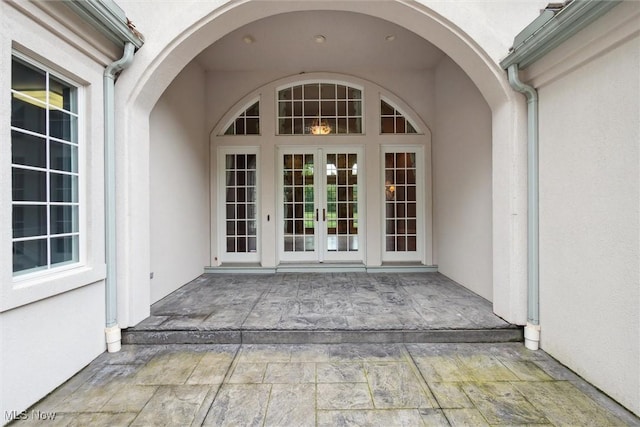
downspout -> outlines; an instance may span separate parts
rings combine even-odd
[[[116,174],[115,119],[115,81],[118,73],[128,67],[133,60],[135,49],[134,44],[126,41],[122,58],[112,63],[105,68],[103,79],[104,96],[105,162],[105,227],[106,231],[105,242],[107,276],[106,277],[106,324],[105,333],[108,353],[117,352],[121,349],[121,331],[117,321],[116,247]]]
[[[519,78],[519,65],[515,63],[508,67],[508,74],[509,82],[513,89],[526,95],[527,101],[527,161],[528,179],[527,183],[528,203],[527,239],[528,243],[528,257],[527,261],[528,277],[528,295],[527,324],[524,331],[525,345],[528,349],[535,350],[539,348],[540,335],[539,312],[539,190],[538,186],[539,182],[538,129],[539,122],[538,115],[538,94],[535,88],[522,82]]]

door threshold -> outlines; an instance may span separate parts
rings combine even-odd
[[[234,273],[235,274],[264,274],[287,273],[342,273],[355,272],[378,273],[419,273],[438,272],[438,265],[425,265],[417,263],[385,263],[379,266],[367,266],[361,263],[338,262],[322,263],[288,262],[284,262],[275,267],[266,267],[262,266],[258,263],[227,263],[220,266],[212,266],[203,268],[205,273],[214,274]]]
[[[292,273],[319,272],[366,272],[366,266],[361,263],[337,262],[314,263],[296,262],[286,262],[280,264],[276,267],[277,272]]]

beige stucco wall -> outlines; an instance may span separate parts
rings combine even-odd
[[[636,413],[640,413],[640,81],[640,3],[629,2],[613,9],[609,14],[538,64],[532,72],[540,96],[540,301],[541,347],[553,356]]]
[[[205,73],[195,62],[182,71],[159,100],[150,116],[150,212],[151,258],[150,270],[153,274],[151,281],[151,302],[155,302],[202,273],[209,260],[209,183],[208,140],[204,133],[205,113]]]
[[[434,235],[434,253],[440,272],[487,299],[493,300],[492,253],[492,183],[491,112],[478,90],[463,71],[451,59],[447,58],[438,65],[435,74],[435,123],[433,131]]]

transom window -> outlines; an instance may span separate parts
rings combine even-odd
[[[13,272],[17,275],[79,262],[79,200],[78,91],[76,87],[55,76],[41,67],[13,56],[11,82],[12,216]]]
[[[362,89],[341,84],[328,82],[315,82],[286,87],[278,91],[278,134],[283,135],[317,135],[340,134],[362,134],[363,113],[362,108]]]
[[[380,128],[382,134],[414,134],[418,133],[415,127],[398,108],[394,106],[389,102],[381,98],[381,114],[380,118],[381,122]]]
[[[260,125],[259,121],[260,117],[259,101],[256,101],[234,119],[234,120],[228,127],[224,133],[224,135],[260,135]]]

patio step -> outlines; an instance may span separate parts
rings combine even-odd
[[[156,344],[160,345],[171,344],[332,344],[355,343],[381,344],[386,343],[490,343],[523,342],[523,328],[514,326],[508,328],[486,329],[450,329],[428,330],[150,330],[130,329],[122,331],[122,344]]]

